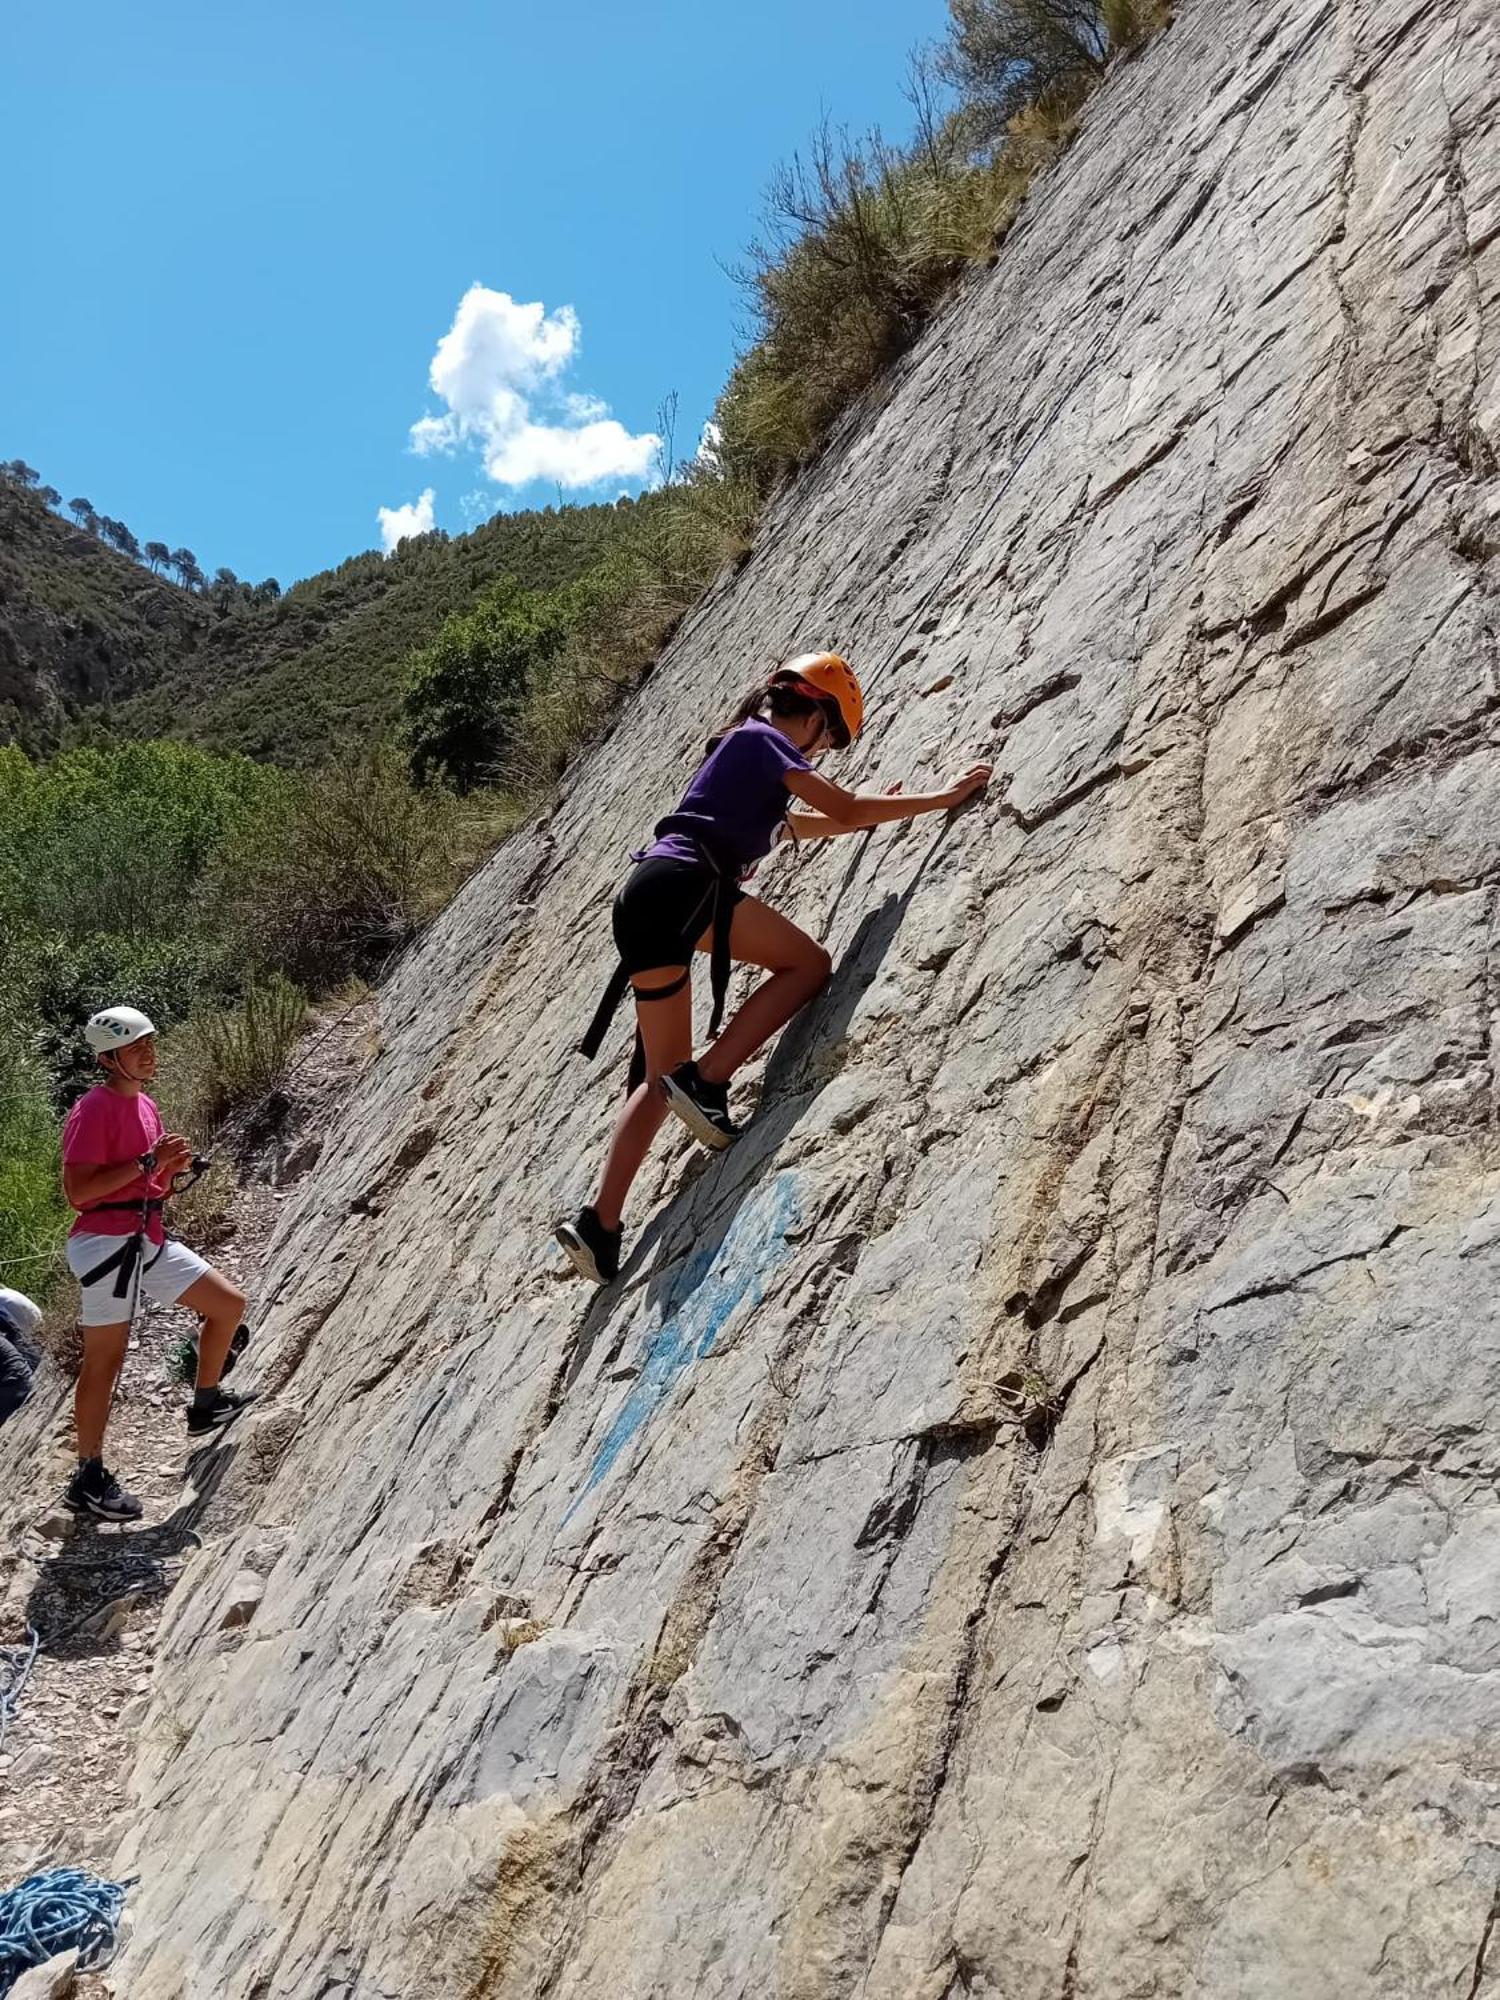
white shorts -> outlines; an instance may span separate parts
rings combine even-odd
[[[142,1266],[128,1284],[124,1298],[114,1292],[119,1276],[118,1266],[81,1290],[78,1324],[86,1328],[123,1324],[130,1315],[133,1292],[160,1305],[173,1306],[193,1283],[212,1268],[201,1256],[180,1242],[170,1238],[160,1247],[147,1242]],[[73,1275],[78,1279],[123,1248],[129,1237],[92,1233],[70,1236],[67,1241],[67,1259]]]

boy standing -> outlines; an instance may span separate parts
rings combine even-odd
[[[174,1176],[190,1167],[191,1147],[184,1137],[165,1134],[157,1107],[145,1090],[156,1074],[155,1026],[145,1014],[123,1005],[93,1015],[84,1032],[106,1077],[77,1100],[67,1118],[62,1145],[64,1195],[78,1214],[68,1241],[68,1263],[81,1288],[80,1322],[85,1350],[74,1399],[79,1463],[64,1497],[69,1507],[107,1521],[136,1520],[143,1508],[102,1464],[103,1440],[117,1377],[125,1359],[131,1319],[140,1292],[161,1305],[182,1304],[202,1318],[196,1390],[186,1418],[189,1435],[200,1436],[231,1423],[248,1401],[218,1386],[222,1367],[245,1306],[245,1296],[192,1250],[166,1236],[161,1208]]]

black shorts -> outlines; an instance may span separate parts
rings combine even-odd
[[[638,863],[620,890],[613,907],[613,934],[625,971],[634,974],[691,964],[693,953],[711,923],[718,878],[706,865],[666,856],[654,856]],[[731,908],[742,899],[743,892],[733,883],[724,883],[723,890]]]

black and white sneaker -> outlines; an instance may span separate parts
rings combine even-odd
[[[622,1231],[605,1229],[593,1207],[584,1207],[574,1219],[562,1221],[553,1232],[556,1239],[579,1274],[595,1284],[606,1285],[614,1282],[619,1272]]]
[[[142,1503],[121,1486],[113,1473],[106,1469],[99,1457],[80,1462],[64,1493],[64,1504],[75,1512],[108,1522],[125,1522],[139,1519],[143,1512]]]
[[[695,1063],[690,1060],[662,1079],[661,1089],[670,1108],[702,1144],[717,1151],[727,1149],[740,1137],[740,1131],[728,1114],[728,1085],[710,1083],[702,1078]]]
[[[219,1387],[213,1391],[211,1400],[194,1397],[186,1412],[186,1425],[189,1436],[202,1436],[222,1429],[234,1421],[256,1397],[251,1393],[240,1395]]]

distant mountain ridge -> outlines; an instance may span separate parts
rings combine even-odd
[[[392,557],[367,551],[293,586],[274,604],[222,603],[169,582],[53,513],[37,493],[0,480],[0,739],[41,755],[90,736],[173,737],[288,764],[316,763],[337,741],[377,734],[394,716],[409,653],[505,574],[538,591],[569,583],[600,559],[628,502],[501,515],[462,536],[433,535],[402,544]]]
[[[125,698],[158,681],[171,664],[191,658],[203,645],[214,614],[210,604],[113,550],[93,534],[54,515],[38,495],[0,479],[0,742],[18,742],[31,752],[55,748],[72,717]]]

